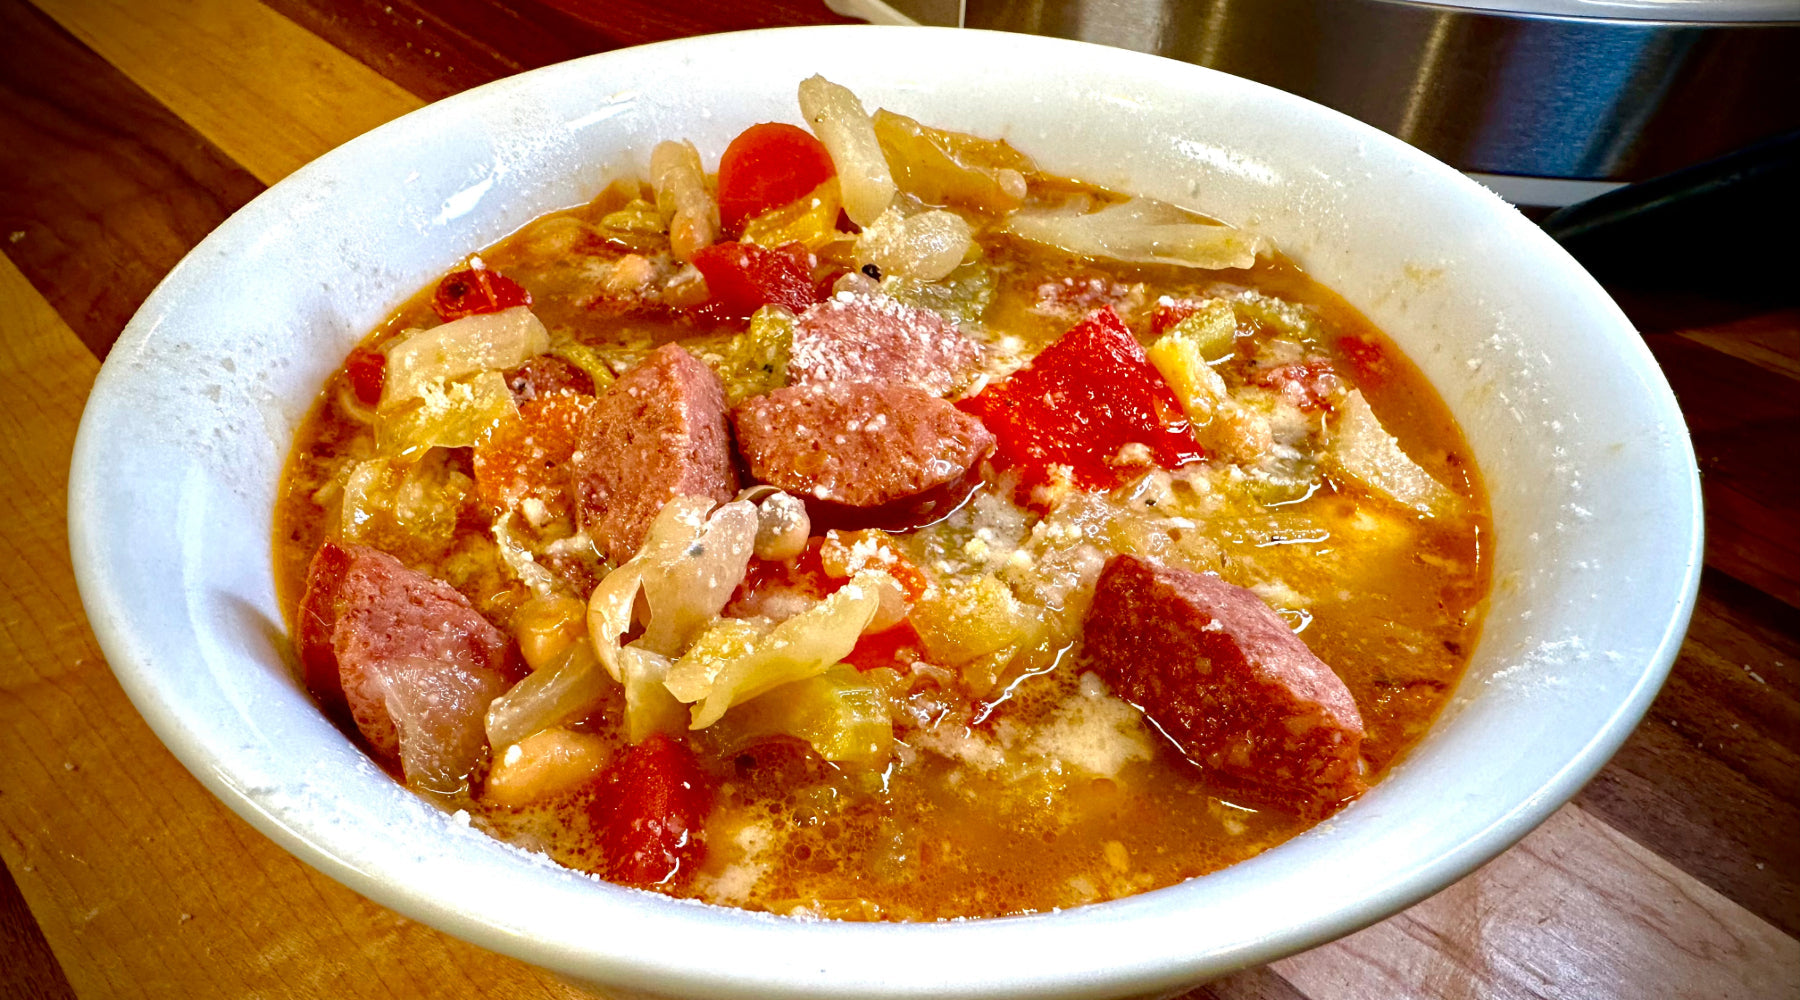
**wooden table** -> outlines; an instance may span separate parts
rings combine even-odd
[[[368,902],[296,861],[230,814],[178,765],[133,712],[96,649],[73,586],[65,534],[65,483],[73,434],[100,358],[162,274],[231,211],[302,164],[372,126],[474,84],[585,53],[706,31],[835,20],[817,0],[654,0],[0,0],[0,476],[11,496],[0,542],[0,997],[208,997],[581,996],[552,976],[449,938]],[[1198,989],[1192,998],[1601,997],[1794,997],[1800,994],[1800,443],[1800,312],[1783,311],[1734,324],[1648,335],[1683,403],[1703,462],[1708,510],[1707,570],[1693,627],[1668,685],[1622,751],[1578,797],[1512,851],[1423,904],[1347,939]]]

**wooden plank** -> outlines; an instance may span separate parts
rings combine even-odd
[[[466,89],[529,69],[616,47],[619,43],[585,23],[529,0],[437,0],[428,4],[414,0],[264,0],[272,8],[351,55],[386,78],[429,102]]]
[[[1691,630],[1666,686],[1620,752],[1577,799],[1580,804],[1690,874],[1788,933],[1800,935],[1800,612],[1716,571],[1707,571]]]
[[[0,410],[0,475],[9,485],[9,522],[0,559],[29,571],[8,574],[0,595],[0,783],[0,853],[79,997],[303,997],[386,999],[396,996],[473,997],[577,997],[583,995],[549,975],[464,944],[366,901],[297,861],[228,812],[170,757],[131,707],[100,656],[77,599],[65,536],[66,473],[78,416],[98,363],[16,268],[0,260],[0,393],[11,402]]]
[[[1800,944],[1577,807],[1567,805],[1516,847],[1467,878],[1400,915],[1330,945],[1275,963],[1274,968],[1310,1000],[1541,1000],[1639,1000],[1646,997],[1751,1000],[1791,998],[1800,990]]]
[[[32,0],[37,6],[266,184],[271,184],[319,155],[372,128],[422,105],[420,100],[315,35],[254,0],[188,0],[182,3],[138,3],[133,0]]]
[[[24,0],[0,0],[0,236],[0,246],[95,354],[102,356],[154,285],[196,243],[264,186],[92,51]]]
[[[1800,380],[1800,310],[1784,310],[1714,327],[1679,331],[1677,335],[1730,356],[1744,360],[1791,379]]]
[[[1676,393],[1695,444],[1708,509],[1706,562],[1796,607],[1800,607],[1800,518],[1800,466],[1791,459],[1796,440],[1800,442],[1800,396],[1793,379],[1757,363],[1727,354],[1686,336],[1652,335],[1645,338]]]

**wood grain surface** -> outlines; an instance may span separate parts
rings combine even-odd
[[[76,596],[65,536],[67,466],[78,417],[101,357],[160,276],[236,207],[320,153],[420,104],[527,69],[596,51],[708,31],[840,20],[816,0],[437,0],[0,0],[0,393],[0,471],[14,500],[0,543],[0,854],[0,997],[571,997],[587,995],[545,973],[463,943],[370,903],[301,864],[225,810],[170,757],[132,709],[98,652]],[[1667,685],[1620,753],[1582,793],[1511,851],[1435,897],[1344,940],[1198,988],[1188,1000],[1591,997],[1779,998],[1800,995],[1800,453],[1800,310],[1646,337],[1683,405],[1700,456],[1708,510],[1707,567],[1694,623]]]

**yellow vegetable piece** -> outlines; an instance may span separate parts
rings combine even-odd
[[[894,745],[888,694],[878,674],[894,675],[892,670],[871,671],[866,676],[849,664],[838,663],[821,675],[790,683],[737,706],[719,723],[720,735],[728,745],[741,745],[768,736],[789,735],[809,742],[822,759],[879,768],[889,760]]]
[[[798,241],[810,251],[816,251],[843,236],[835,227],[842,205],[838,178],[834,176],[821,184],[810,193],[786,205],[770,209],[746,222],[741,240],[771,249]]]
[[[586,634],[586,602],[565,594],[551,594],[532,598],[521,605],[514,617],[513,630],[524,658],[533,671],[541,668]]]
[[[910,618],[932,662],[959,667],[985,656],[1020,646],[1031,638],[1035,630],[1033,621],[1008,587],[989,573],[968,583],[932,591],[913,605]]]
[[[880,109],[873,116],[876,135],[899,188],[931,205],[952,204],[999,216],[1018,208],[1027,194],[1026,176],[1037,170],[1032,160],[1002,140],[993,140],[928,127],[906,116]]]

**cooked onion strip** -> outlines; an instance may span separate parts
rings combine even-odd
[[[742,639],[742,654],[727,659],[691,654],[674,663],[665,686],[682,702],[695,702],[690,729],[703,729],[717,721],[735,703],[743,702],[788,683],[818,675],[847,656],[880,608],[882,587],[892,580],[885,572],[864,572],[810,609],[785,621],[761,635]]]
[[[1066,209],[1017,212],[1008,219],[1007,230],[1017,236],[1084,256],[1143,264],[1166,264],[1211,269],[1252,267],[1258,254],[1270,249],[1264,238],[1226,225],[1201,221],[1177,206],[1147,198],[1136,198],[1089,213]]]
[[[491,703],[486,714],[486,729],[490,746],[497,751],[552,727],[581,718],[591,712],[616,683],[601,666],[591,645],[576,641],[542,669],[534,672]]]
[[[839,179],[843,210],[859,226],[871,225],[890,206],[896,193],[896,186],[870,117],[853,91],[815,74],[799,84],[798,97],[803,116],[830,155]]]
[[[469,316],[412,333],[388,350],[380,408],[383,412],[422,396],[429,387],[480,372],[514,367],[550,349],[549,332],[527,307],[520,306],[496,312]]]

